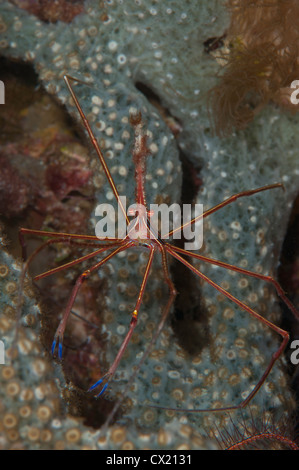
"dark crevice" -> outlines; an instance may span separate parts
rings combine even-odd
[[[177,260],[173,260],[171,267],[171,276],[178,294],[175,300],[172,321],[172,326],[180,346],[192,356],[199,354],[208,341],[208,329],[207,320],[200,296],[199,279],[190,270]],[[199,175],[200,171],[200,167],[196,167],[183,152],[178,145],[179,157],[181,162],[183,175],[181,197],[180,204],[194,204],[201,182]],[[144,95],[153,106],[154,105],[176,138],[181,129],[181,123],[176,117],[172,116],[168,108],[162,105],[162,101],[158,95],[147,85],[139,81],[135,83],[136,88]],[[177,247],[184,248],[184,239],[174,241]],[[192,258],[186,257],[186,258],[192,264]]]
[[[179,134],[182,128],[180,120],[176,117],[172,115],[168,108],[163,105],[162,101],[155,91],[154,91],[147,85],[139,81],[135,82],[135,86],[158,111],[160,115],[175,137]]]
[[[5,142],[12,134],[14,138],[19,137],[20,129],[17,119],[15,115],[15,112],[10,106],[11,102],[14,107],[21,108],[29,104],[34,98],[35,91],[38,85],[38,77],[32,65],[22,61],[10,59],[4,57],[0,57],[0,62],[1,80],[3,81],[5,88],[5,105],[0,106],[0,129],[1,145],[5,139]],[[23,87],[24,93],[18,95],[17,99],[14,99],[14,90],[19,87]]]
[[[280,262],[278,272],[278,279],[285,292],[286,292],[289,299],[293,302],[295,306],[298,305],[299,297],[299,247],[298,243],[299,231],[299,195],[294,203],[289,222],[287,231],[281,251]],[[284,305],[284,314],[282,323],[282,327],[291,332],[291,340],[295,339],[299,339],[299,322],[295,319],[293,314]]]
[[[282,248],[278,273],[278,280],[289,298],[298,309],[299,305],[299,246],[298,242],[299,236],[299,194],[293,205],[287,231]],[[281,306],[283,314],[282,321],[280,326],[290,333],[290,339],[289,346],[295,340],[299,340],[299,323],[289,309],[281,301]],[[291,379],[291,384],[295,397],[297,405],[296,416],[299,423],[299,365],[292,364],[290,355],[296,350],[287,347],[286,350],[288,369]],[[299,424],[297,424],[296,429],[297,436],[299,436]]]
[[[181,347],[191,355],[198,355],[207,344],[209,340],[209,332],[207,318],[201,297],[199,283],[199,278],[181,263],[175,260],[171,267],[171,273],[173,281],[178,293],[175,302],[172,326]],[[182,183],[181,204],[194,204],[201,182],[199,175],[200,168],[196,168],[183,152],[179,150],[180,159],[182,165],[183,179]],[[175,241],[176,246],[183,248],[185,240],[183,239]],[[192,264],[192,257],[186,256],[186,260]]]
[[[21,78],[22,82],[36,87],[38,84],[38,76],[31,64],[15,59],[8,58],[4,57],[0,57],[0,62],[1,78],[3,81],[7,77],[11,75],[15,75],[17,77]]]

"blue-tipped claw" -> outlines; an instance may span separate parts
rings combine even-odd
[[[58,356],[61,361],[62,358],[62,344],[59,340],[58,351]]]
[[[100,385],[107,379],[108,375],[109,374],[106,374],[94,384],[90,387],[88,391],[91,391],[98,387]],[[102,389],[98,395],[95,395],[98,397],[102,395],[104,393],[108,386],[109,382],[109,379],[104,385]]]
[[[54,355],[56,347],[56,339],[54,339],[52,344],[51,353],[54,357]]]
[[[58,343],[58,357],[61,361],[62,357],[62,342],[60,337],[59,336]],[[51,351],[51,352],[54,357],[56,348],[57,342],[56,334],[55,336],[52,344]]]
[[[103,387],[99,394],[96,396],[98,397],[102,395],[104,393],[108,386],[108,383],[106,383]]]

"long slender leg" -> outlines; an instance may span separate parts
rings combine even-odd
[[[105,382],[103,387],[98,396],[102,395],[106,389],[115,372],[131,338],[135,328],[137,324],[138,314],[142,300],[152,264],[154,253],[154,247],[150,246],[150,253],[149,257],[143,278],[138,297],[136,303],[134,311],[133,311],[130,324],[129,329],[120,347],[116,357],[108,371],[103,377],[90,387],[90,391],[96,388],[100,385]]]
[[[64,313],[62,320],[61,320],[54,337],[54,340],[52,346],[52,354],[54,354],[56,346],[58,342],[58,356],[60,360],[62,357],[62,349],[63,337],[67,321],[79,290],[82,284],[91,274],[91,273],[97,269],[118,253],[125,250],[130,246],[131,242],[127,242],[117,248],[111,253],[104,258],[93,266],[82,273],[77,280],[73,289]]]
[[[30,264],[33,260],[43,249],[52,244],[61,243],[66,243],[71,244],[76,243],[68,237],[66,238],[60,238],[55,235],[55,239],[51,239],[46,241],[35,250],[33,252],[24,263],[22,269],[20,277],[18,293],[17,308],[17,315],[15,335],[14,344],[16,344],[17,339],[18,335],[18,331],[22,308],[23,300],[23,293],[25,277],[28,270]],[[48,275],[53,273],[48,271],[49,274],[44,273],[44,275],[36,276],[33,280],[37,280],[42,277],[45,277],[45,274]],[[56,272],[65,268],[61,266],[52,271]],[[25,245],[24,243],[21,243],[23,251],[23,255],[25,255],[24,249]],[[91,246],[87,243],[83,243],[84,246]],[[83,261],[81,258],[79,261],[78,262]],[[21,228],[19,234],[21,234]],[[20,235],[20,241],[22,238]],[[82,242],[80,244],[82,247]],[[95,246],[99,246],[98,244]],[[72,263],[75,264],[75,262]]]
[[[86,240],[103,241],[120,241],[123,239],[120,239],[112,237],[104,237],[100,238],[97,236],[81,234],[75,234],[60,232],[54,232],[39,230],[30,229],[24,228],[20,228],[21,235],[22,234],[28,234],[49,237],[58,237],[67,238],[82,239]]]
[[[65,74],[64,79],[66,84],[72,97],[77,108],[83,123],[87,131],[91,141],[106,175],[108,181],[111,187],[115,197],[121,209],[126,221],[126,224],[129,225],[129,220],[124,207],[121,200],[115,184],[109,169],[93,132],[78,100],[70,83],[70,80],[81,83],[85,83],[79,80]]]
[[[167,234],[162,237],[166,239],[170,237],[175,233],[182,230],[186,227],[191,225],[217,211],[227,205],[230,204],[240,198],[250,196],[260,192],[272,189],[279,188],[283,188],[283,185],[280,183],[276,183],[270,185],[264,186],[256,189],[244,191],[233,195],[227,199],[223,201],[217,205],[209,209],[203,213],[182,225],[174,229]]]
[[[73,266],[77,264],[87,260],[100,254],[109,249],[115,248],[116,247],[120,245],[118,244],[110,244],[112,245],[107,245],[103,246],[99,249],[93,252],[83,256],[79,258],[47,271],[34,277],[34,281],[37,281],[55,273]]]
[[[17,343],[21,315],[23,302],[23,293],[25,277],[30,264],[37,255],[44,249],[51,244],[64,243],[85,247],[96,248],[101,246],[101,248],[87,255],[41,274],[35,277],[34,280],[36,281],[50,275],[84,261],[98,255],[108,249],[114,248],[118,245],[124,243],[124,239],[110,238],[103,239],[110,244],[99,246],[100,239],[95,236],[91,236],[65,233],[61,232],[51,232],[21,228],[19,229],[19,238],[22,249],[22,254],[25,261],[23,265],[20,277],[18,292],[16,322],[15,334],[13,344],[13,349]],[[40,245],[37,249],[33,251],[26,260],[26,247],[24,236],[24,234],[29,234],[34,235],[52,237]]]
[[[227,263],[210,258],[194,253],[166,243],[166,246],[175,252],[195,258],[201,261],[209,263],[230,270],[253,277],[264,281],[269,282],[275,287],[277,293],[282,300],[288,307],[299,321],[299,313],[295,307],[292,303],[286,296],[281,286],[275,279],[270,276],[259,274]]]
[[[282,341],[278,349],[273,353],[270,361],[260,380],[246,398],[238,405],[231,405],[233,406],[210,409],[189,410],[183,409],[174,409],[175,411],[194,412],[219,411],[224,411],[243,408],[249,403],[261,387],[266,379],[275,363],[282,354],[289,340],[289,334],[284,330],[278,327],[260,315],[244,303],[235,297],[210,279],[198,270],[196,268],[168,246],[166,246],[167,252],[186,266],[195,274],[208,283],[218,291],[228,298],[230,300],[267,326],[277,333],[282,337]],[[154,405],[150,405],[155,408],[166,408]]]
[[[167,256],[163,244],[157,243],[160,245],[162,257],[162,263],[164,274],[164,281],[168,284],[169,290],[169,295],[167,303],[163,309],[161,318],[153,336],[147,348],[133,373],[130,377],[127,385],[122,394],[122,398],[115,404],[104,425],[102,429],[104,434],[126,396],[134,380],[143,364],[149,355],[161,332],[164,326],[165,322],[168,317],[171,307],[177,294],[177,292],[171,279],[169,273],[167,260]]]
[[[35,250],[34,251],[25,262],[22,269],[20,278],[19,287],[17,307],[17,325],[16,332],[17,332],[19,320],[21,315],[22,301],[23,297],[22,294],[24,286],[24,282],[26,273],[30,264],[33,260],[43,249],[52,244],[63,243],[67,243],[72,245],[76,244],[82,247],[98,247],[98,244],[83,242],[77,242],[74,240],[68,238],[55,238],[56,239],[51,239],[46,241]],[[108,249],[113,248],[123,241],[120,241],[116,244],[111,244],[103,246],[99,249],[94,252],[77,259],[58,267],[36,276],[34,278],[35,281],[50,275],[74,265],[84,261],[90,258],[95,256]]]
[[[23,297],[22,294],[24,286],[24,282],[26,273],[30,264],[33,260],[43,249],[52,244],[63,243],[67,243],[71,245],[77,245],[81,247],[92,247],[94,248],[99,246],[99,244],[92,243],[86,242],[78,242],[69,237],[59,238],[55,233],[55,238],[46,241],[35,250],[34,251],[25,262],[22,269],[20,278],[19,287],[17,307],[17,326],[16,331],[17,333],[19,320],[21,315],[22,301]],[[103,246],[98,250],[90,254],[84,256],[78,259],[59,267],[55,268],[35,277],[34,280],[36,281],[42,278],[76,264],[99,254],[103,251],[107,249],[112,248],[123,242],[122,240],[118,240],[118,243],[114,243],[107,245]]]
[[[27,257],[26,254],[26,247],[24,235],[27,234],[31,235],[35,235],[43,237],[54,238],[60,238],[64,240],[68,241],[72,239],[78,240],[93,241],[97,242],[101,241],[110,242],[120,242],[123,240],[121,239],[108,237],[102,238],[95,236],[79,234],[72,234],[61,232],[51,232],[39,230],[20,228],[19,231],[19,238],[20,244],[22,248],[22,257],[25,261]]]

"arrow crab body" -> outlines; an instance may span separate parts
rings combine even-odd
[[[175,299],[177,292],[169,272],[169,259],[174,258],[190,270],[196,277],[209,284],[218,292],[276,333],[282,338],[278,348],[272,355],[259,380],[245,398],[239,403],[229,406],[214,408],[213,411],[223,411],[245,407],[252,399],[264,383],[276,361],[280,358],[287,345],[289,338],[288,333],[271,322],[205,275],[192,265],[192,260],[197,260],[230,270],[263,281],[272,285],[281,299],[293,313],[295,317],[299,318],[298,312],[286,296],[278,282],[272,277],[260,274],[189,251],[172,244],[166,240],[201,222],[205,218],[242,197],[248,197],[263,191],[280,189],[282,185],[277,183],[237,193],[215,206],[161,234],[157,225],[152,223],[156,212],[147,207],[145,189],[146,160],[150,152],[147,146],[147,138],[140,113],[130,117],[131,124],[134,128],[135,138],[132,154],[135,167],[135,203],[126,211],[122,198],[119,194],[101,150],[70,83],[77,80],[66,75],[64,79],[77,108],[113,192],[125,225],[125,233],[121,236],[92,236],[54,232],[49,232],[20,228],[20,244],[25,248],[24,236],[28,234],[41,236],[49,238],[27,259],[24,268],[24,275],[32,259],[46,246],[59,242],[93,248],[92,252],[77,259],[38,275],[33,279],[38,280],[87,260],[96,260],[90,267],[80,274],[74,286],[63,315],[56,332],[52,346],[52,354],[61,359],[63,354],[63,339],[66,326],[74,303],[81,286],[93,272],[97,271],[106,263],[119,253],[141,247],[146,251],[148,255],[134,309],[131,314],[128,330],[115,358],[106,374],[93,384],[89,390],[95,390],[98,395],[103,394],[111,381],[128,346],[138,322],[138,318],[147,284],[149,280],[154,257],[157,255],[161,258],[164,281],[168,288],[168,295],[158,319],[158,323],[150,342],[131,378],[131,382],[148,356],[164,325]],[[209,408],[194,411],[211,411]]]

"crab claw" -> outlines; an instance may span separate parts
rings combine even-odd
[[[100,379],[88,389],[88,391],[92,391],[93,390],[103,383],[105,383],[104,384],[99,394],[95,396],[100,397],[105,391],[107,389],[110,379],[110,375],[111,374],[107,373]],[[103,382],[107,381],[106,382],[106,383]]]
[[[63,338],[61,335],[55,334],[51,349],[51,352],[54,357],[55,353],[55,352],[57,344],[57,339],[58,341],[58,357],[60,361],[62,358],[62,346]]]

